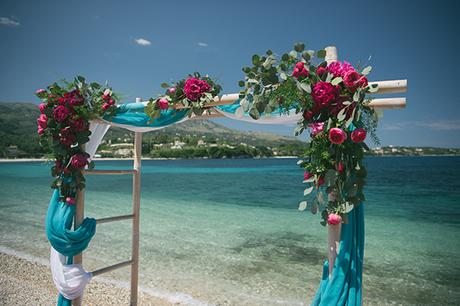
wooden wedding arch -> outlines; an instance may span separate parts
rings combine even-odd
[[[95,276],[127,266],[131,266],[130,299],[130,305],[137,305],[138,299],[139,246],[140,206],[141,178],[141,159],[142,137],[143,132],[135,132],[134,143],[133,170],[85,170],[84,175],[133,175],[132,214],[130,214],[96,219],[97,224],[100,224],[123,220],[132,219],[132,228],[131,259],[93,271],[91,272]],[[403,93],[407,91],[407,79],[383,81],[370,82],[370,84],[378,84],[378,90],[373,94],[386,94]],[[379,110],[394,109],[400,109],[406,106],[406,97],[393,97],[391,98],[385,98],[373,99],[369,106]],[[76,229],[83,222],[84,216],[84,199],[85,191],[84,189],[77,192],[76,210],[74,224]],[[214,98],[215,102],[208,105],[210,109],[216,106],[232,104],[239,98],[239,94],[229,94]],[[331,46],[325,48],[326,52],[326,61],[330,63],[338,60],[337,51],[337,47]],[[223,117],[222,113],[212,112],[210,113],[192,117],[191,119],[203,119]],[[83,258],[83,253],[74,256],[74,264],[82,264]],[[72,305],[82,306],[82,296],[72,301]],[[337,250],[331,246],[331,241],[335,245],[341,237],[335,238],[331,240],[329,236],[329,249]],[[148,103],[140,98],[136,98],[136,103]],[[176,106],[176,109],[185,108],[182,106]],[[107,120],[102,122],[111,125]]]

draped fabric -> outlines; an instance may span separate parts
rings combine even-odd
[[[53,279],[57,288],[60,293],[58,305],[70,305],[70,300],[82,295],[86,285],[91,279],[92,275],[83,269],[81,265],[72,263],[73,256],[82,252],[88,245],[96,230],[96,220],[87,217],[77,229],[71,230],[75,212],[75,207],[59,201],[59,191],[55,190],[51,199],[46,219],[46,229],[48,238],[52,246],[50,258]],[[339,251],[331,278],[328,274],[328,262],[325,261],[322,281],[314,299],[312,305],[361,305],[361,285],[364,239],[363,204],[349,213],[349,224],[343,224]],[[109,126],[116,126],[138,132],[144,132],[161,129],[170,125],[182,122],[188,119],[188,110],[166,110],[161,112],[161,116],[152,121],[144,112],[146,103],[129,103],[118,106],[115,116],[105,116],[102,121],[92,122],[90,126],[91,133],[90,140],[86,145],[86,150],[92,159]],[[301,114],[295,114],[293,109],[287,114],[278,109],[269,114],[265,114],[258,120],[252,119],[247,112],[243,112],[238,100],[233,105],[215,106],[213,110],[231,119],[261,124],[294,124],[301,118]]]
[[[323,276],[315,296],[311,304],[313,306],[342,305],[358,306],[362,304],[362,273],[364,253],[364,205],[360,204],[348,214],[348,224],[342,224],[340,247],[331,276],[329,276],[329,264],[327,260],[324,264],[323,269]]]

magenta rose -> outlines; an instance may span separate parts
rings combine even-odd
[[[304,174],[304,180],[307,180],[313,176],[313,174],[307,171],[305,171]]]
[[[341,77],[343,78],[347,72],[355,70],[352,65],[345,61],[343,62],[336,61],[338,62],[333,62],[328,65],[326,70],[334,75],[334,77]]]
[[[70,113],[70,112],[65,106],[61,105],[58,105],[53,111],[54,119],[58,122],[62,122],[66,120]]]
[[[319,177],[317,182],[317,186],[318,188],[324,184],[325,182],[325,181],[324,177]]]
[[[105,103],[102,105],[102,109],[105,111],[108,110],[111,106],[109,103]]]
[[[76,137],[72,132],[70,128],[71,127],[67,127],[62,129],[61,128],[59,141],[63,144],[70,147],[70,146],[76,142]]]
[[[74,90],[69,93],[68,92],[67,99],[68,103],[73,106],[79,106],[83,104],[84,103],[84,99],[80,94],[79,90]]]
[[[314,137],[323,131],[324,127],[324,122],[316,122],[314,123],[308,125],[308,126],[311,130],[311,136]]]
[[[308,120],[312,119],[313,115],[314,117],[314,112],[311,110],[306,110],[305,112],[304,110],[303,117],[304,119],[308,121]]]
[[[337,88],[330,83],[328,82],[321,82],[323,81],[316,83],[313,87],[312,93],[311,94],[314,101],[319,104],[320,108],[326,106],[337,97]]]
[[[83,118],[79,118],[75,120],[72,120],[70,123],[70,124],[73,129],[78,132],[85,131],[83,130],[87,129],[87,124]]]
[[[309,73],[305,66],[303,62],[297,62],[293,71],[292,76],[296,78],[302,77],[306,77],[310,74]]]
[[[337,225],[341,223],[342,221],[342,220],[341,216],[337,214],[332,213],[328,215],[327,223],[330,225]]]
[[[66,203],[70,205],[75,205],[76,203],[76,202],[75,198],[67,197],[66,199]]]
[[[38,130],[38,134],[41,135],[42,135],[47,127],[47,121],[48,119],[46,115],[45,114],[41,114],[37,120]]]
[[[159,101],[158,99],[158,105],[161,110],[164,110],[169,108],[169,103],[167,99],[163,98],[162,97]]]
[[[184,91],[186,95],[187,98],[192,101],[197,101],[203,94],[203,93],[207,92],[212,89],[211,88],[211,87],[206,81],[195,78],[190,78],[186,80],[184,87]]]
[[[316,73],[320,76],[324,75],[327,71],[326,72],[326,68],[322,67],[318,67],[316,70]]]
[[[362,128],[357,128],[359,129],[355,129],[351,134],[351,140],[355,143],[363,142],[365,140],[367,133],[366,135],[366,130],[365,130]]]
[[[84,168],[88,163],[88,155],[86,154],[76,154],[72,156],[71,160],[71,164],[74,168],[79,169]]]
[[[329,132],[329,139],[333,144],[337,144],[337,145],[341,144],[347,139],[347,135],[342,129],[338,128],[331,128]]]
[[[336,169],[338,170],[336,171],[343,172],[344,168],[344,166],[342,162],[339,162],[337,165]]]

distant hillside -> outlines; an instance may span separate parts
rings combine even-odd
[[[244,143],[249,146],[260,147],[266,147],[303,148],[306,144],[292,137],[281,136],[269,133],[253,132],[245,132],[234,130],[207,120],[189,120],[183,123],[168,127],[164,129],[147,133],[144,134],[144,143],[149,144],[163,142],[167,142],[176,137],[178,140],[204,138],[207,143],[216,143],[237,144]],[[13,155],[17,157],[39,157],[49,153],[49,148],[42,148],[39,144],[39,138],[36,132],[36,119],[39,114],[38,105],[29,103],[0,103],[0,157],[7,157]],[[104,139],[112,143],[129,142],[133,140],[133,132],[118,128],[111,128]],[[150,153],[150,146],[146,145],[144,149],[144,153]],[[290,150],[286,154],[291,153],[295,153]]]

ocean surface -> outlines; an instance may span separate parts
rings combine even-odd
[[[141,212],[141,256],[140,281],[142,288],[155,295],[194,305],[308,305],[317,288],[326,254],[326,229],[319,224],[319,216],[297,210],[299,201],[303,200],[302,170],[296,165],[296,159],[187,160],[143,161]],[[364,274],[364,301],[366,305],[460,305],[460,157],[368,157],[367,162],[369,172],[365,208],[366,236]],[[37,162],[0,163],[0,248],[43,259],[49,258],[49,249],[44,230],[44,218],[51,193],[49,165]],[[88,176],[85,208],[87,216],[97,218],[130,213],[132,181],[130,176]],[[130,220],[98,225],[96,235],[85,253],[85,269],[92,270],[130,258]],[[97,161],[96,169],[128,169],[133,164],[129,161]],[[103,276],[122,282],[129,281],[129,268],[125,268]]]

